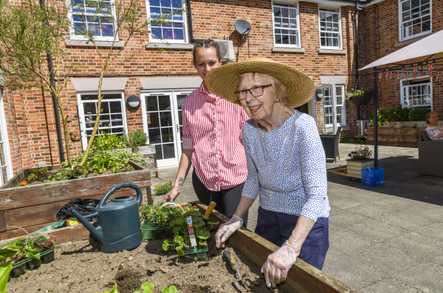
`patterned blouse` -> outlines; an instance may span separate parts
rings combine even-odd
[[[251,119],[244,125],[243,136],[248,166],[248,176],[243,189],[242,196],[254,199],[259,195],[261,209],[293,215],[302,215],[315,221],[320,217],[329,217],[330,207],[327,192],[327,182],[325,153],[321,142],[315,121],[311,116],[297,111],[279,127],[268,132],[258,128]]]

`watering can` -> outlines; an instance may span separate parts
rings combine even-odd
[[[128,183],[116,184],[110,188],[97,205],[94,212],[88,215],[81,215],[78,211],[73,208],[71,213],[90,231],[90,243],[95,247],[104,252],[109,253],[124,250],[129,250],[134,249],[140,245],[142,237],[140,228],[139,209],[142,199],[142,192],[135,183],[129,182]],[[131,189],[135,191],[135,196],[127,196],[110,198],[114,192],[127,188]]]

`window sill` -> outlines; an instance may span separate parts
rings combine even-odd
[[[273,53],[299,53],[303,54],[305,53],[305,49],[304,48],[300,48],[282,47],[273,47],[272,50]]]
[[[67,40],[66,41],[66,45],[72,47],[96,47],[94,46],[101,47],[106,47],[123,48],[124,46],[124,42],[122,41],[117,41],[113,43],[112,41],[95,41],[95,42],[83,40],[75,40],[69,39]]]
[[[318,52],[319,54],[323,54],[338,55],[345,55],[346,53],[346,51],[341,49],[319,49]]]
[[[149,43],[145,45],[146,50],[147,49],[165,49],[184,50],[191,50],[193,49],[193,45],[188,43]]]
[[[422,34],[419,34],[415,36],[407,38],[402,40],[398,40],[398,41],[395,45],[395,47],[403,47],[421,39],[432,34],[432,31]]]

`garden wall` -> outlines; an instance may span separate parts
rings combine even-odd
[[[426,126],[425,122],[421,121],[408,121],[406,122],[389,122],[385,123],[378,128],[378,141],[380,145],[396,146],[409,147],[417,147],[418,142],[420,138],[420,133]],[[374,143],[374,127],[370,126],[367,131],[367,140],[369,144]]]

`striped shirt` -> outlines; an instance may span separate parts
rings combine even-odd
[[[242,141],[242,129],[248,117],[244,110],[240,106],[236,105],[208,92],[203,86],[195,90],[186,99],[182,108],[182,114],[183,126],[182,130],[183,144],[183,149],[193,150],[191,161],[195,171],[202,183],[210,190],[215,191],[226,190],[243,183],[246,179],[247,175],[247,167],[244,147]]]
[[[302,215],[315,221],[320,217],[329,217],[330,207],[327,192],[326,159],[315,121],[311,116],[297,111],[280,126],[268,132],[263,131],[250,121],[247,122],[243,130],[244,140],[248,162],[248,176],[241,195],[253,199],[259,196],[261,207],[266,210],[293,215]]]

